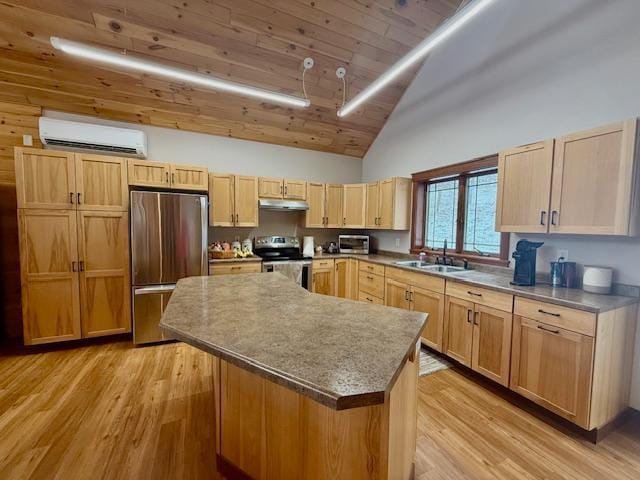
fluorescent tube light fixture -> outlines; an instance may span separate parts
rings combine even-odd
[[[370,98],[375,95],[410,67],[422,59],[439,45],[460,29],[474,17],[496,0],[477,0],[466,6],[410,51],[377,79],[338,110],[337,115],[343,117],[351,113]]]
[[[105,49],[57,37],[51,37],[50,42],[53,47],[68,54],[96,62],[125,68],[153,75],[180,81],[214,90],[232,93],[265,100],[271,102],[296,107],[307,107],[311,104],[308,99],[280,93],[225,80],[203,74],[169,66]]]

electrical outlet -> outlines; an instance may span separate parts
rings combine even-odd
[[[558,258],[563,257],[564,259],[564,261],[569,261],[569,250],[567,249],[559,249],[558,252]]]
[[[397,238],[395,240],[395,247],[398,248],[400,247],[400,240],[401,239]]]
[[[32,135],[26,134],[24,134],[23,137],[23,146],[29,146],[29,147],[33,146],[33,139]]]

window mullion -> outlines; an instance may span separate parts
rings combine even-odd
[[[463,249],[464,235],[465,225],[467,180],[468,176],[463,174],[459,176],[458,197],[458,207],[456,233],[456,253],[462,253]]]

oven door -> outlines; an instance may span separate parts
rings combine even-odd
[[[262,262],[262,272],[278,272],[310,291],[312,290],[312,262],[308,260],[294,260],[290,261]]]

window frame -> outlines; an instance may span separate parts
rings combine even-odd
[[[450,257],[460,259],[466,259],[472,262],[503,266],[509,266],[508,254],[509,250],[509,233],[500,234],[500,249],[499,254],[480,255],[476,252],[463,251],[466,215],[467,189],[468,179],[479,175],[498,172],[498,155],[494,154],[469,161],[412,174],[412,185],[413,197],[411,239],[411,247],[410,252],[416,254],[424,252],[428,255],[434,256],[441,255],[442,249],[432,249],[425,247],[425,230],[427,202],[426,198],[427,184],[436,181],[444,181],[448,177],[459,178],[456,233],[456,248],[446,253]]]

